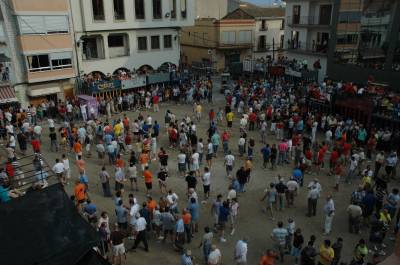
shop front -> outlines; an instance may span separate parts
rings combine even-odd
[[[61,86],[57,83],[49,83],[47,84],[33,85],[29,85],[28,87],[27,94],[29,97],[30,104],[34,105],[38,105],[47,100],[51,100],[58,103],[58,99],[62,99],[61,95],[59,94],[63,94],[62,91]]]

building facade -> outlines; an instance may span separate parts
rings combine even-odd
[[[74,38],[77,54],[77,69],[80,74],[95,72],[99,72],[104,75],[116,73],[119,69],[129,70],[148,69],[158,69],[162,64],[179,65],[181,52],[179,42],[181,26],[194,25],[194,0],[89,0],[85,1],[71,0],[71,11],[75,33]]]
[[[286,0],[286,12],[284,46],[287,51],[287,55],[289,59],[294,59],[301,61],[309,67],[312,68],[314,63],[318,60],[320,61],[321,69],[319,70],[318,77],[321,81],[326,75],[328,48],[331,42],[332,28],[332,17],[334,6],[334,0],[323,0],[319,1],[311,0]]]
[[[253,17],[256,21],[254,29],[254,39],[255,41],[253,49],[253,59],[266,59],[266,57],[274,57],[277,52],[283,49],[284,37],[285,15],[285,9],[280,7],[272,8],[264,8],[249,4],[241,5],[241,9]]]
[[[254,37],[255,19],[240,9],[238,9],[219,20],[212,18],[197,19],[192,27],[183,28],[181,41],[183,58],[183,62],[192,66],[197,63],[211,63],[213,69],[219,71],[223,70],[230,67],[234,64],[242,61],[246,58],[251,58],[254,41]],[[232,15],[234,13],[240,13],[240,16]]]
[[[236,9],[240,7],[240,2],[237,0],[198,0],[196,1],[195,2],[195,19],[208,18],[220,19]]]
[[[74,85],[74,78],[76,74],[74,66],[73,51],[74,46],[72,30],[72,26],[69,14],[69,4],[67,0],[51,0],[53,1],[39,0],[32,1],[26,0],[11,0],[9,1],[1,1],[0,5],[3,21],[4,37],[4,41],[7,47],[7,52],[10,59],[10,81],[11,87],[15,89],[15,94],[22,106],[26,106],[32,103],[37,104],[46,99],[51,99],[56,100],[64,97],[65,93],[72,93]]]
[[[345,80],[364,83],[369,79],[381,83],[385,83],[394,87],[400,86],[400,79],[398,78],[400,69],[400,5],[399,1],[391,0],[376,0],[372,1],[360,0],[335,0],[334,18],[333,26],[336,30],[332,36],[332,44],[329,50],[328,59],[328,76],[337,80]]]

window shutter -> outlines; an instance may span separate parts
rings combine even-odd
[[[45,16],[45,20],[46,28],[48,33],[61,32],[67,32],[69,31],[68,18],[67,16]]]
[[[53,60],[70,59],[72,58],[72,52],[60,52],[56,53],[51,53],[50,55],[50,59]]]
[[[46,32],[43,16],[18,16],[18,22],[21,34],[45,34]]]

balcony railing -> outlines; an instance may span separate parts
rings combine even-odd
[[[331,18],[330,16],[326,17],[312,16],[288,16],[286,21],[289,26],[330,26],[331,24]]]
[[[303,42],[289,41],[287,44],[287,49],[292,51],[296,51],[308,53],[315,53],[326,54],[328,50],[328,43],[322,43],[318,44],[314,42],[312,43],[307,42]]]

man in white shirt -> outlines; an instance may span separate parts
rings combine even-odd
[[[351,183],[356,170],[358,166],[358,160],[357,158],[358,156],[353,155],[350,160],[350,164],[348,173],[346,177],[346,181],[347,183]]]
[[[65,169],[63,161],[62,163],[58,158],[54,161],[56,162],[54,166],[52,167],[52,171],[54,172],[61,182],[63,185],[65,182],[64,171]]]
[[[85,123],[87,120],[87,111],[86,106],[87,108],[86,104],[81,104],[80,107],[82,118]]]
[[[203,163],[202,162],[204,149],[204,146],[202,138],[200,138],[197,144],[196,151],[199,155],[199,164]]]
[[[197,153],[194,149],[193,152],[191,159],[192,159],[192,169],[195,173],[196,176],[199,176],[200,174],[199,167],[200,169],[199,160],[199,153]]]
[[[288,187],[287,201],[288,207],[292,205],[293,207],[294,205],[294,198],[299,188],[299,184],[292,178],[286,183],[287,189]]]
[[[226,170],[227,176],[231,176],[230,175],[233,169],[235,157],[232,154],[230,150],[229,149],[227,156],[226,154],[224,163],[226,167]]]
[[[181,177],[183,177],[185,175],[186,171],[186,154],[181,150],[177,157],[178,161],[178,169],[180,173]]]
[[[207,151],[206,160],[209,168],[211,168],[213,153],[214,155],[214,148],[212,143],[210,139],[208,140]]]
[[[206,203],[207,199],[209,198],[210,192],[211,176],[211,172],[210,172],[208,167],[205,167],[204,169],[204,173],[202,177],[203,186],[204,194],[204,201],[202,201],[202,203]]]
[[[234,256],[234,260],[235,260],[237,265],[246,265],[247,263],[247,250],[248,252],[247,243],[247,239],[245,238],[241,240],[238,240],[235,247]]]
[[[326,202],[324,206],[325,221],[324,224],[324,235],[329,235],[332,229],[333,215],[334,217],[335,211],[335,207],[334,202],[331,195],[328,195],[326,199]]]
[[[220,250],[215,246],[217,245],[212,245],[211,247],[211,251],[208,257],[208,265],[219,265],[221,261],[222,256]]]
[[[149,251],[147,239],[146,234],[146,229],[147,223],[144,217],[141,217],[139,213],[138,214],[137,212],[136,217],[137,218],[135,226],[136,236],[134,244],[132,248],[132,250],[135,250],[140,242],[143,242],[145,249],[146,253],[147,252]]]

